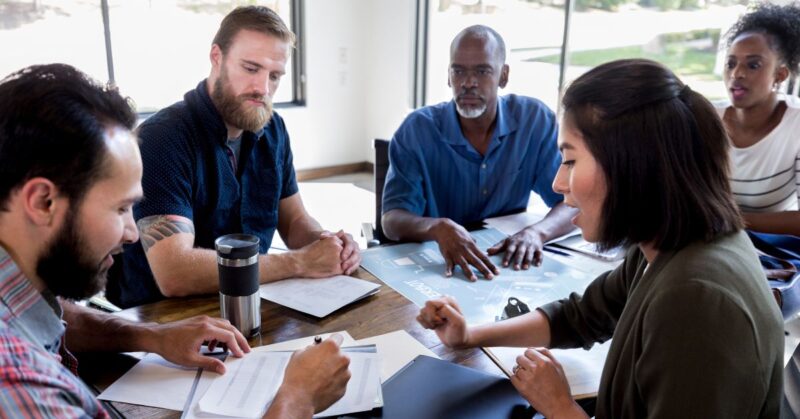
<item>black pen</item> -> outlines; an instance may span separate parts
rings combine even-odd
[[[561,255],[567,257],[571,257],[571,255],[570,254],[560,250],[553,249],[552,247],[546,246],[542,248],[544,249],[542,250],[548,251],[555,254]]]

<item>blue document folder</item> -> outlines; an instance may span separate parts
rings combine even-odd
[[[410,418],[419,419],[474,418],[531,418],[534,413],[527,402],[519,394],[507,378],[489,374],[442,360],[420,355],[384,383],[382,387],[384,406],[367,414],[354,415],[354,417]]]

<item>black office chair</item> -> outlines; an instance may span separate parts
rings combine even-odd
[[[375,217],[374,224],[368,223],[364,223],[362,227],[363,233],[366,239],[368,247],[372,247],[389,241],[383,233],[381,224],[382,198],[385,180],[389,165],[389,141],[382,139],[374,139],[373,144],[375,151],[374,178],[375,184]]]

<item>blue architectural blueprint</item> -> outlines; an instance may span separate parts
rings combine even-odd
[[[514,297],[528,305],[532,310],[546,303],[566,297],[572,292],[582,292],[595,277],[545,256],[541,266],[518,271],[500,266],[502,255],[491,257],[502,273],[491,280],[486,280],[478,273],[478,281],[470,283],[458,267],[451,278],[444,277],[445,264],[436,242],[402,244],[374,248],[363,251],[361,266],[385,283],[419,306],[423,306],[425,301],[445,295],[453,296],[458,302],[469,324],[481,324],[499,320],[510,297]],[[485,250],[507,236],[492,228],[471,232],[481,250]]]

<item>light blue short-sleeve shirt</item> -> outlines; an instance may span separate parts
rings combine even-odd
[[[564,199],[552,190],[552,184],[561,161],[557,148],[557,123],[555,114],[539,100],[513,94],[498,98],[498,109],[495,129],[485,156],[481,155],[466,139],[461,130],[454,101],[446,102],[416,110],[406,118],[392,139],[389,150],[390,166],[387,174],[382,204],[383,213],[396,209],[403,209],[421,217],[447,217],[460,224],[471,224],[489,217],[522,211],[527,208],[531,190],[535,191],[550,208]]]

